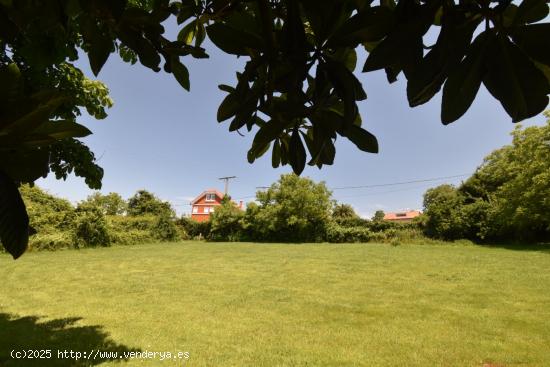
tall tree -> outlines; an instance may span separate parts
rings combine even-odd
[[[274,241],[282,241],[287,242],[292,241],[301,242],[316,241],[324,236],[326,226],[330,220],[333,203],[331,199],[331,193],[323,182],[317,183],[308,178],[303,178],[293,174],[281,175],[279,180],[266,190],[257,192],[256,197],[258,205],[248,205],[247,213],[254,230],[258,233],[261,238],[268,238]]]
[[[546,241],[550,238],[550,113],[545,113],[549,118],[546,125],[523,128],[519,125],[512,133],[513,139],[512,143],[496,150],[486,157],[483,163],[472,176],[457,188],[447,185],[443,185],[427,191],[424,196],[427,234],[448,239],[467,237],[473,239],[482,239]]]
[[[87,198],[85,202],[90,205],[98,207],[102,211],[104,215],[121,215],[125,213],[127,209],[127,202],[117,193],[112,192],[108,194],[104,195],[99,192],[95,192]]]
[[[0,239],[15,257],[24,251],[27,238],[27,217],[16,187],[22,182],[31,182],[53,170],[59,178],[72,171],[85,177],[91,187],[99,187],[102,174],[89,150],[75,139],[91,132],[65,116],[67,111],[75,112],[82,103],[76,94],[62,88],[55,75],[66,76],[80,52],[87,54],[93,74],[97,75],[110,55],[116,52],[127,62],[139,62],[152,70],[172,73],[183,88],[190,89],[189,73],[181,57],[209,57],[201,46],[206,36],[225,53],[247,58],[246,67],[238,73],[236,86],[220,85],[220,89],[228,93],[218,109],[217,117],[220,122],[230,120],[229,130],[257,129],[247,158],[251,163],[271,149],[273,167],[290,164],[295,173],[301,173],[306,164],[321,166],[334,163],[336,136],[346,137],[364,152],[378,152],[378,141],[362,125],[357,104],[368,96],[354,73],[357,64],[356,47],[365,47],[369,54],[362,72],[384,69],[391,83],[402,73],[407,80],[407,96],[411,106],[423,105],[443,88],[441,119],[443,123],[450,123],[461,117],[471,105],[482,82],[515,122],[539,113],[547,106],[550,89],[550,24],[541,22],[549,15],[546,0],[523,0],[517,5],[510,1],[476,0],[449,1],[439,0],[383,0],[376,2],[353,0],[329,1],[297,0],[55,0],[48,1],[2,0],[0,4],[0,151]],[[170,17],[175,18],[181,29],[176,40],[166,39],[163,22]],[[433,26],[440,31],[434,45],[425,46],[425,36]],[[91,100],[92,113],[109,105],[104,97]]]
[[[162,201],[153,194],[145,190],[139,190],[135,195],[128,199],[127,208],[127,213],[133,216],[150,214],[160,216],[172,218],[175,216],[174,211],[169,202]]]

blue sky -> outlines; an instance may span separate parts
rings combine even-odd
[[[170,74],[156,73],[138,64],[131,66],[112,54],[98,78],[107,84],[116,105],[108,111],[109,117],[99,122],[85,115],[79,120],[95,133],[84,140],[95,153],[105,171],[102,193],[117,192],[127,199],[139,189],[147,189],[173,204],[179,214],[189,212],[189,200],[207,188],[215,187],[223,191],[223,184],[217,177],[238,176],[230,182],[230,195],[236,200],[252,201],[257,186],[267,186],[277,180],[280,174],[290,172],[289,166],[273,170],[269,153],[251,165],[245,158],[254,134],[243,137],[228,131],[228,123],[217,124],[216,110],[225,94],[217,89],[219,83],[235,85],[235,72],[241,70],[244,60],[221,53],[210,44],[205,43],[211,59],[199,60],[189,58],[183,59],[191,73],[191,92],[184,91]],[[338,139],[335,164],[321,168],[307,166],[303,174],[317,181],[324,180],[329,188],[383,184],[471,173],[482,163],[484,156],[512,140],[509,134],[515,126],[497,101],[482,87],[472,107],[459,121],[444,127],[439,120],[441,93],[425,105],[411,109],[407,103],[405,78],[401,75],[396,83],[388,84],[383,71],[365,74],[356,72],[368,95],[368,99],[359,104],[364,127],[378,137],[380,154],[363,153],[345,139]],[[376,210],[393,211],[407,208],[422,209],[422,195],[427,188],[443,183],[459,183],[463,177],[430,182],[361,189],[334,190],[334,199],[351,204],[361,216],[371,216]],[[52,193],[75,202],[82,200],[92,193],[81,178],[71,177],[65,181],[58,181],[51,175],[36,184]],[[540,115],[521,124],[525,125],[544,124],[544,116]],[[85,57],[78,64],[88,76],[92,76]],[[359,52],[359,70],[366,57],[366,53]]]

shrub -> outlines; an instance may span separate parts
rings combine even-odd
[[[30,237],[29,242],[29,250],[51,250],[51,251],[55,250],[73,248],[73,239],[72,233],[65,231],[64,232],[46,233],[47,234],[38,233]]]
[[[180,239],[178,230],[173,220],[169,216],[165,215],[161,215],[157,217],[157,218],[151,232],[154,237],[160,240],[167,241],[176,241]]]
[[[201,238],[205,238],[209,235],[211,226],[211,221],[199,222],[194,220],[188,217],[182,217],[177,219],[175,223],[177,227],[178,227],[188,236],[186,237],[194,239]]]
[[[95,192],[84,201],[92,205],[99,207],[105,215],[122,215],[126,212],[127,208],[127,204],[125,200],[117,193],[112,192],[106,195],[104,195],[99,192]]]
[[[258,191],[256,197],[259,205],[248,205],[246,216],[246,228],[254,240],[273,242],[277,241],[292,242],[321,242],[326,232],[326,228],[331,218],[332,202],[330,198],[331,194],[324,182],[316,183],[310,179],[297,176],[293,174],[285,174],[275,183],[265,191]]]
[[[127,206],[127,212],[129,215],[136,216],[149,214],[156,215],[167,215],[171,217],[175,215],[173,209],[169,203],[161,200],[151,193],[145,190],[139,190],[135,195],[128,199]]]
[[[154,242],[155,238],[151,234],[150,230],[131,229],[129,230],[117,232],[111,231],[110,236],[113,244],[128,245],[133,245],[143,243]]]
[[[66,229],[71,227],[74,216],[74,208],[68,200],[61,199],[49,194],[43,190],[36,186],[22,185],[19,189],[26,206],[30,221],[30,225],[37,233],[48,234],[54,233],[62,229]]]
[[[226,196],[222,202],[222,204],[216,208],[210,219],[211,225],[210,232],[208,239],[215,241],[240,241],[243,237],[243,222],[244,214],[242,210],[240,209]]]
[[[116,232],[133,230],[137,230],[146,231],[150,232],[154,226],[156,221],[157,217],[153,215],[131,216],[120,216],[107,216],[106,218],[112,230]]]
[[[327,226],[326,235],[326,241],[333,243],[343,243],[364,242],[368,242],[370,239],[372,234],[367,228],[363,227],[345,227],[335,223],[331,223],[331,224]]]
[[[370,221],[357,216],[355,217],[338,217],[333,219],[334,222],[341,226],[346,227],[362,227],[369,228],[370,226]]]
[[[390,243],[391,246],[396,247],[401,245],[401,241],[397,238],[395,238],[391,240]]]
[[[74,246],[78,248],[84,247],[107,246],[111,245],[111,238],[105,217],[100,209],[96,207],[85,207],[83,208],[77,208],[73,231],[73,238]]]

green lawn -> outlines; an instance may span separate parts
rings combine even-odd
[[[138,365],[197,366],[477,366],[490,363],[501,366],[550,366],[550,252],[464,246],[355,244],[347,245],[211,244],[186,242],[182,243],[31,253],[14,262],[5,254],[0,255],[0,366]],[[189,352],[189,359],[131,359],[117,363],[107,359],[79,360],[57,359],[57,349],[82,352],[94,350],[113,351]],[[14,360],[8,355],[12,349],[52,349],[55,358],[47,360]]]

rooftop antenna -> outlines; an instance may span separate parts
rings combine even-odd
[[[232,179],[236,178],[236,176],[229,176],[225,177],[217,178],[220,180],[224,180],[225,182],[224,196],[227,196],[228,192],[229,180]]]

